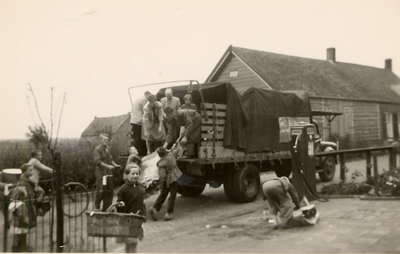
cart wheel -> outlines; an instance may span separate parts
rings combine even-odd
[[[203,192],[205,188],[205,184],[203,185],[199,185],[199,184],[195,186],[179,185],[178,189],[178,193],[182,195],[182,196],[195,197],[199,196]]]
[[[260,182],[260,175],[257,167],[251,164],[247,164],[240,167],[240,169],[236,171],[233,177],[232,186],[233,192],[236,197],[237,201],[242,203],[251,202],[255,200],[260,190],[261,183]]]
[[[325,157],[323,161],[322,168],[323,171],[318,173],[320,178],[323,182],[329,182],[334,178],[336,166],[335,162],[335,158],[332,156],[327,156],[329,157]]]

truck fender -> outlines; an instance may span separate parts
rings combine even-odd
[[[328,146],[328,147],[325,148],[324,152],[337,151],[333,148]],[[338,164],[337,156],[334,156],[335,160],[335,164]],[[324,157],[321,157],[321,159],[324,159]]]

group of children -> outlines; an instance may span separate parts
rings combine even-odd
[[[142,162],[135,148],[131,147],[129,150],[130,152],[124,172],[123,178],[125,182],[119,189],[117,193],[117,212],[137,214],[141,215],[145,217],[147,213],[146,205],[144,204],[144,200],[151,195],[151,191],[147,190],[140,180]],[[158,186],[160,190],[160,194],[157,199],[152,208],[150,208],[150,214],[153,220],[157,220],[157,214],[160,210],[169,193],[168,208],[164,218],[166,220],[170,220],[173,218],[173,214],[178,187],[178,185],[176,181],[182,174],[177,166],[176,157],[179,147],[170,152],[165,147],[159,147],[155,150],[160,159],[157,163],[159,179],[158,182]],[[138,239],[143,239],[143,230],[138,238],[130,238],[128,237],[123,240],[125,243],[125,251],[128,253],[136,252],[137,242]],[[116,240],[121,243],[121,238]]]
[[[46,212],[48,208],[44,201],[45,191],[38,185],[40,172],[53,173],[53,170],[41,163],[42,153],[40,150],[33,150],[31,153],[31,158],[29,162],[21,166],[21,175],[16,185],[12,190],[10,194],[11,202],[8,208],[13,233],[14,233],[14,242],[12,248],[12,252],[29,252],[33,250],[28,244],[27,237],[30,229],[36,226],[36,216],[43,216]]]

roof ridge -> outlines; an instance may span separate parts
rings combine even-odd
[[[243,47],[233,46],[230,48],[235,49],[239,49],[251,51],[256,52],[260,52],[273,55],[282,56],[288,57],[293,59],[294,58],[309,60],[314,61],[318,61],[330,63],[325,59],[321,59],[306,57],[290,55],[289,54],[277,53],[268,51],[253,49],[245,48]],[[384,67],[382,68],[362,64],[352,63],[347,62],[335,61],[334,64],[347,64],[351,65],[356,66],[366,67],[379,70],[386,70]],[[235,53],[237,53],[236,50]]]

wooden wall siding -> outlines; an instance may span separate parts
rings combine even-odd
[[[316,98],[310,98],[310,103],[312,111],[321,111],[322,109],[322,99]],[[326,141],[327,137],[328,136],[324,136],[323,129],[323,120],[324,116],[313,116],[313,119],[317,122],[319,129],[321,138]]]
[[[264,88],[272,88],[268,86],[253,72],[240,60],[235,56],[231,57],[233,58],[227,59],[227,64],[223,67],[222,71],[217,74],[212,78],[211,82],[230,82],[241,94],[248,89],[251,83],[253,87]],[[238,77],[230,78],[228,74],[232,71],[238,71]]]
[[[353,101],[354,127],[354,139],[367,141],[372,140],[376,140],[381,138],[380,131],[380,123],[379,108],[379,104],[370,102],[370,103],[365,102],[361,102]]]
[[[354,135],[353,109],[353,102],[345,100],[326,99],[316,98],[310,98],[310,102],[312,110],[316,110],[329,111],[330,108],[333,111],[342,112],[344,115],[337,116],[331,123],[331,135],[334,135],[336,133],[342,136],[347,134]],[[318,116],[313,118],[317,121],[320,128],[320,132],[323,132],[323,139],[328,140],[329,138],[329,123],[325,116]],[[345,109],[347,106],[349,114],[345,116]]]

